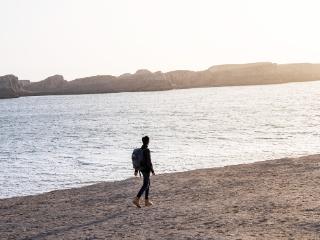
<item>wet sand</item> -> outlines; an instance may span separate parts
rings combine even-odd
[[[117,182],[108,182],[75,189],[55,191],[39,195],[6,199],[0,200],[0,239],[182,239],[320,239],[320,154],[292,159],[287,158],[283,159],[231,166],[178,173],[157,175],[151,178],[151,196],[154,206],[139,209],[133,206],[131,202],[141,184],[141,178],[132,178]]]

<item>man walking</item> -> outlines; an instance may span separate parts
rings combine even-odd
[[[143,177],[143,184],[140,190],[137,195],[133,201],[133,204],[137,206],[139,208],[141,208],[140,201],[140,199],[143,193],[145,193],[145,206],[150,206],[154,204],[149,200],[150,175],[151,172],[154,176],[155,174],[151,160],[150,150],[148,148],[149,141],[149,137],[145,135],[142,139],[143,144],[141,148],[143,152],[143,159],[141,163],[140,172],[142,173]],[[135,170],[134,175],[137,176],[139,170]]]

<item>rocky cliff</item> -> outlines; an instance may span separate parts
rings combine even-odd
[[[186,88],[203,87],[224,86],[247,85],[270,84],[292,82],[320,80],[320,64],[309,64],[305,63],[297,64],[278,64],[267,62],[259,63],[219,65],[211,67],[206,70],[200,71],[194,71],[180,70],[164,73],[160,71],[156,72],[151,72],[145,69],[138,70],[134,74],[126,73],[118,77],[109,75],[101,75],[76,79],[72,81],[67,81],[60,75],[55,75],[39,82],[18,81],[16,77],[12,75],[3,76],[0,79],[4,79],[0,83],[0,97],[16,97],[22,95],[39,95],[62,94],[77,94],[100,93],[143,91],[155,91]]]
[[[61,92],[68,83],[66,80],[64,80],[63,76],[59,75],[55,75],[49,77],[44,80],[39,82],[35,82],[28,84],[24,86],[24,89],[30,91],[32,95],[32,93],[47,94],[52,93],[52,94]]]
[[[247,85],[270,84],[293,82],[320,80],[320,64],[286,64],[264,63],[255,63],[253,64],[225,65],[219,66],[214,66],[208,69],[212,74],[213,84],[214,86]]]
[[[17,77],[13,75],[6,75],[4,76],[0,76],[0,98],[13,98],[18,97],[20,96],[22,91],[23,91],[21,86]]]
[[[23,87],[27,86],[27,85],[31,84],[31,81],[29,80],[19,80],[20,85]]]

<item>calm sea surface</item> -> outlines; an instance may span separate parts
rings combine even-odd
[[[154,167],[157,173],[171,172],[252,162],[283,157],[320,153],[320,82],[308,82],[277,85],[232,87],[179,90],[158,92],[125,93],[109,94],[31,97],[4,100],[0,100],[0,198],[33,194],[71,187],[86,185],[101,181],[121,180],[132,176],[131,152],[134,148],[139,147],[142,135],[149,135],[151,140],[150,145]]]

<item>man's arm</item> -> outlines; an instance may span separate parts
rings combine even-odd
[[[153,163],[152,165],[150,150],[148,149],[146,149],[146,164],[147,166],[151,171],[154,176],[155,174],[153,167]]]

